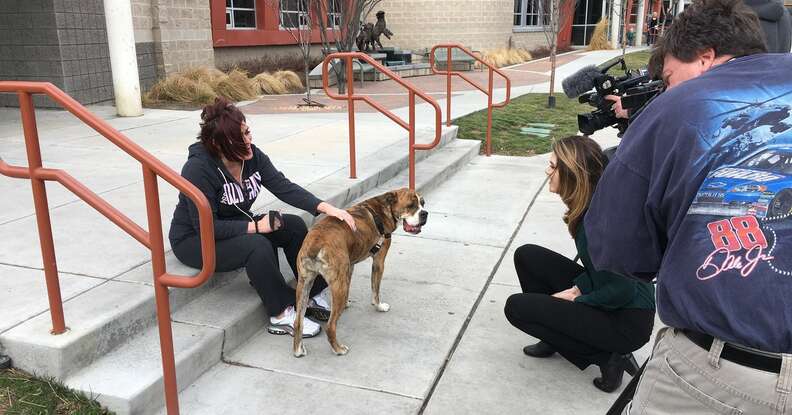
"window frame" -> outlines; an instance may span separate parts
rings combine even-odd
[[[300,4],[305,4],[305,11],[300,11],[299,9],[293,10],[288,10],[284,11],[283,5],[285,0],[279,0],[278,4],[279,22],[279,30],[287,31],[296,29],[299,30],[307,29],[311,24],[308,7],[309,7],[308,0],[295,0]],[[288,27],[284,25],[284,14],[292,14],[297,15],[297,19],[299,23],[298,26]],[[303,17],[305,20],[305,25],[303,22]]]
[[[543,0],[515,0],[515,5],[519,2],[521,11],[512,13],[512,23],[515,16],[519,16],[519,24],[513,24],[513,32],[543,32],[546,25],[538,24],[541,15],[539,11],[540,8],[538,3]],[[531,17],[536,20],[537,24],[526,24]],[[533,4],[535,12],[529,13],[529,4]],[[545,19],[549,19],[549,14],[545,12]]]
[[[334,11],[337,3],[340,9],[340,0],[327,0],[329,5],[327,14],[326,19],[327,17],[327,28],[328,30],[340,28],[341,24],[341,11]],[[334,24],[337,20],[338,24]]]
[[[257,1],[253,0],[253,8],[240,7],[234,6],[234,0],[227,0],[230,1],[231,7],[226,4],[225,9],[225,13],[227,17],[226,30],[257,30],[258,23],[256,7],[256,2]],[[235,27],[234,22],[234,11],[253,11],[253,21],[257,24],[253,27]]]

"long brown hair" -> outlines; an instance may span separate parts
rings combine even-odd
[[[558,192],[568,209],[563,218],[571,235],[575,237],[579,225],[588,207],[597,184],[607,163],[607,160],[599,144],[587,136],[568,136],[552,142],[552,150],[557,158],[557,164],[556,171],[559,176],[559,185]]]
[[[197,138],[201,141],[209,153],[214,157],[219,158],[224,157],[231,161],[241,161],[248,152],[248,146],[245,142],[241,130],[241,125],[245,120],[245,116],[234,104],[223,98],[216,98],[215,103],[204,106],[201,116],[201,130]]]

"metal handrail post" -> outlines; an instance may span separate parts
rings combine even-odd
[[[33,102],[31,94],[27,92],[18,92],[29,169],[38,229],[50,311],[53,326],[51,334],[63,334],[66,330],[54,245],[45,184],[39,173],[42,168],[42,163]]]
[[[415,92],[411,90],[409,93],[409,162],[409,187],[411,190],[415,190],[415,172],[416,168],[415,163],[415,144],[416,128],[415,105]]]
[[[452,95],[451,97],[452,89],[452,62],[451,58],[452,48],[450,45],[447,49],[447,101],[446,126],[451,127],[451,107]]]
[[[166,273],[164,250],[164,245],[161,220],[157,177],[152,170],[143,165],[144,186],[149,230],[150,249],[152,258],[153,281],[155,288],[155,296],[157,312],[163,374],[164,391],[167,411],[168,415],[178,415],[179,411],[177,382],[176,377],[175,358],[168,292],[168,288],[160,282],[159,277]]]
[[[348,56],[345,60],[347,64],[347,85],[348,107],[349,130],[350,152],[350,179],[356,179],[356,166],[355,123],[354,92],[354,85],[352,65],[352,57]]]
[[[10,177],[31,179],[44,266],[53,324],[52,334],[62,334],[67,328],[64,322],[60,289],[44,180],[56,181],[62,185],[151,250],[163,366],[163,372],[166,406],[170,415],[179,414],[178,401],[168,287],[193,288],[205,283],[215,271],[215,244],[212,212],[205,195],[194,185],[117,131],[106,122],[97,118],[78,102],[50,83],[21,81],[0,81],[0,92],[14,92],[18,93],[29,165],[25,167],[9,165],[0,158],[0,173]],[[149,233],[63,170],[42,168],[42,163],[33,103],[31,93],[45,94],[142,164],[149,226]],[[198,210],[201,244],[202,267],[199,273],[190,277],[168,274],[166,270],[164,247],[157,180],[159,176],[175,187],[195,204]]]
[[[485,140],[485,152],[486,156],[491,156],[491,136],[493,108],[502,108],[510,102],[510,94],[511,82],[509,77],[491,64],[486,62],[469,50],[461,45],[457,44],[440,44],[433,47],[430,53],[430,68],[434,74],[445,74],[448,78],[447,82],[448,88],[447,95],[448,99],[447,108],[448,116],[447,123],[450,127],[451,119],[451,76],[454,75],[458,76],[483,93],[487,95],[488,99],[487,108],[487,130]],[[473,58],[481,64],[489,69],[488,80],[488,84],[486,90],[481,86],[460,72],[452,71],[450,63],[451,48],[457,48]],[[505,88],[506,94],[504,101],[493,105],[494,73],[497,73],[504,78],[506,84]],[[435,66],[435,51],[439,48],[446,48],[448,56],[447,68],[445,72],[438,70]]]
[[[405,80],[364,53],[356,52],[343,52],[327,55],[322,64],[323,87],[329,99],[349,101],[348,109],[350,122],[350,166],[354,166],[354,101],[359,100],[363,101],[390,119],[409,132],[412,131],[410,147],[411,151],[418,150],[427,150],[435,148],[440,142],[442,137],[442,111],[436,100]],[[331,92],[329,84],[329,76],[328,67],[331,60],[349,60],[354,58],[365,62],[408,90],[412,99],[413,124],[406,122],[391,111],[366,96],[355,96],[353,86],[348,85],[348,95],[341,95]],[[431,143],[421,144],[415,144],[414,99],[416,95],[432,106],[435,111],[435,137]],[[410,160],[414,176],[414,156]]]
[[[491,144],[491,137],[493,118],[493,107],[492,103],[493,99],[493,75],[494,73],[492,68],[490,68],[489,71],[488,97],[488,102],[487,106],[488,108],[487,123],[486,144],[486,148],[485,153],[487,157],[490,157],[492,153]]]

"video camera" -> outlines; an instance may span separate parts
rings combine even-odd
[[[583,133],[589,135],[598,130],[611,126],[619,130],[618,136],[621,137],[629,124],[630,120],[638,114],[648,102],[665,89],[664,83],[660,80],[652,81],[646,69],[628,70],[622,57],[600,68],[593,65],[585,67],[563,80],[562,84],[564,92],[569,98],[577,97],[580,103],[587,103],[597,109],[590,113],[578,114],[578,120],[579,130]],[[621,96],[621,107],[628,111],[629,119],[618,118],[612,108],[615,102],[605,99],[607,95]],[[621,64],[621,69],[626,73],[622,76],[616,77],[607,73],[612,67]]]

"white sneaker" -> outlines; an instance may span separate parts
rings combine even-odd
[[[270,324],[268,327],[268,332],[272,334],[281,335],[288,334],[294,336],[295,331],[294,324],[297,316],[294,306],[289,306],[284,311],[282,318],[270,317]],[[302,325],[303,338],[309,338],[318,335],[321,330],[321,326],[319,324],[308,318],[304,318]]]
[[[308,315],[320,321],[328,321],[330,314],[330,290],[328,286],[318,294],[310,299],[307,311]]]

